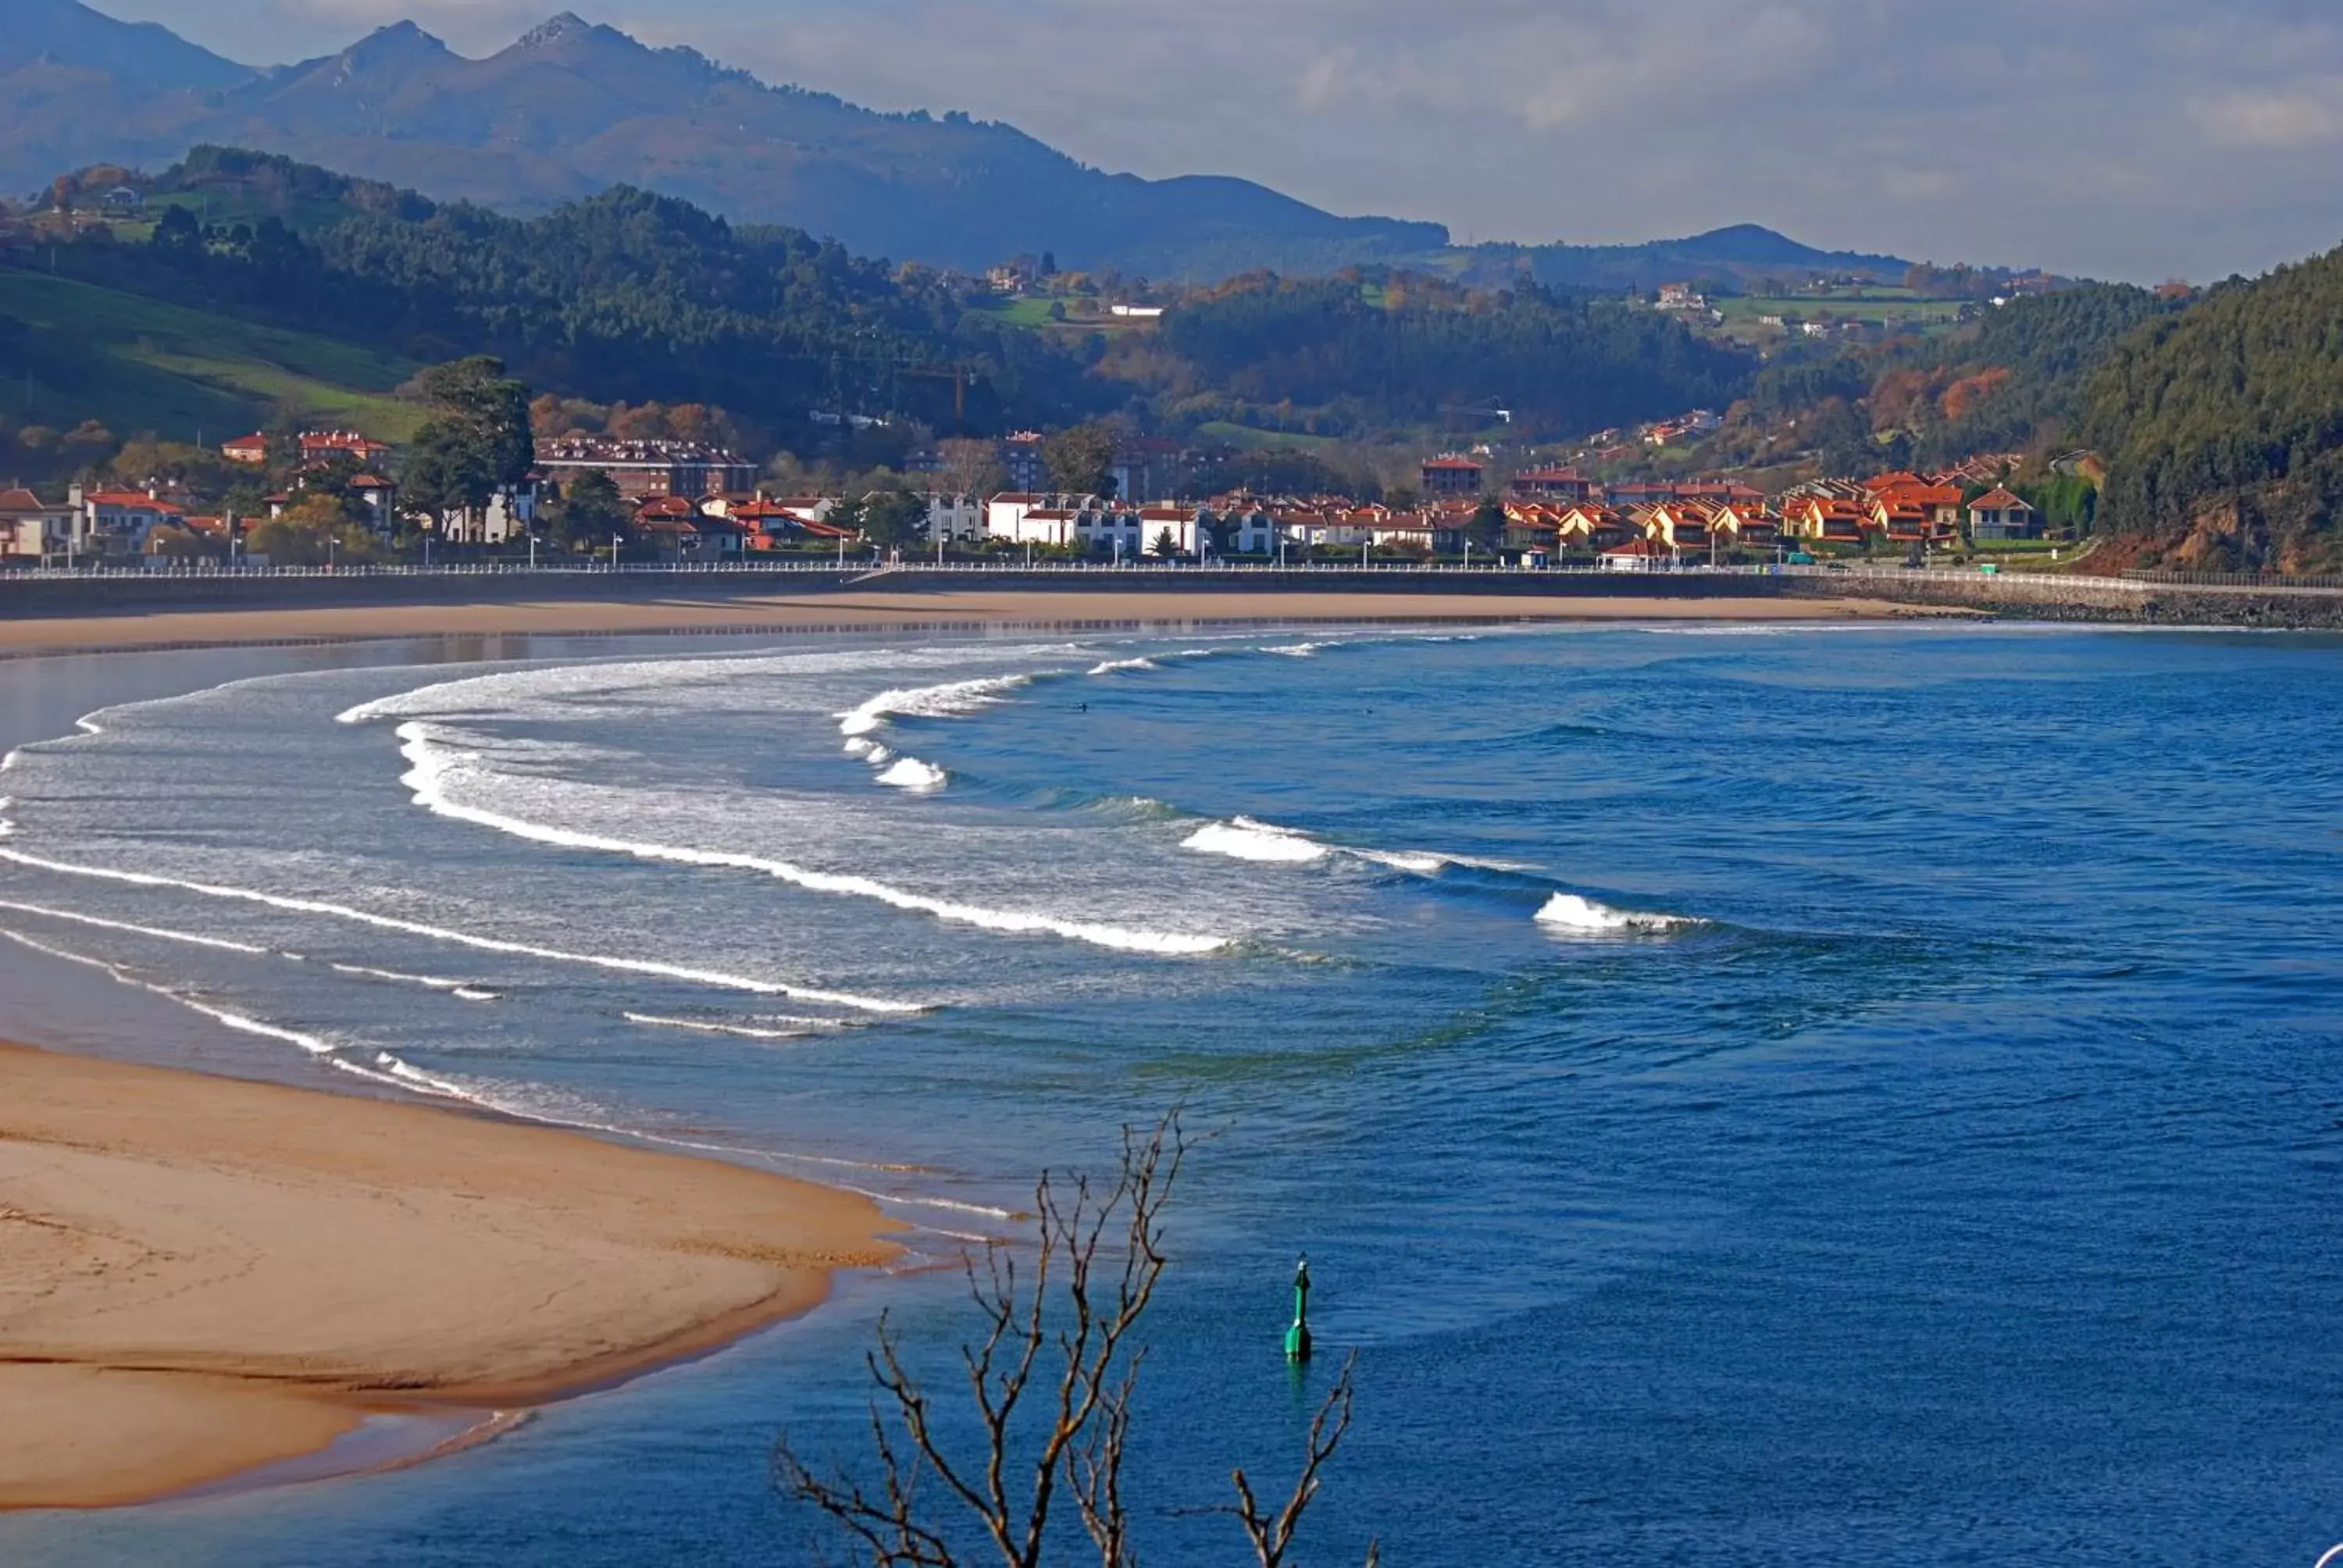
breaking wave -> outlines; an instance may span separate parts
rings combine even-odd
[[[876,777],[878,783],[918,792],[930,792],[943,788],[949,779],[946,770],[910,756],[900,756]]]
[[[1618,910],[1576,894],[1564,892],[1554,894],[1534,917],[1537,922],[1552,929],[1584,934],[1625,933],[1658,933],[1680,929],[1699,923],[1687,917]]]
[[[573,830],[463,804],[454,798],[452,784],[468,769],[459,754],[440,743],[428,725],[409,721],[396,730],[410,769],[402,779],[418,805],[437,815],[545,844],[629,856],[645,860],[759,872],[808,890],[866,898],[897,909],[1006,933],[1045,933],[1116,950],[1171,956],[1200,955],[1228,947],[1226,939],[1197,934],[1142,930],[1030,912],[996,910],[910,892],[860,875],[818,871],[782,861],[745,854],[640,842]],[[864,998],[847,1003],[870,1010],[920,1010],[906,1004],[871,1004]],[[808,990],[788,991],[811,1000],[839,1000]]]
[[[1089,676],[1101,677],[1128,670],[1154,670],[1161,668],[1153,658],[1141,657],[1102,661],[1088,671]]]
[[[709,1020],[627,1011],[620,1015],[628,1021],[642,1025],[764,1040],[799,1039],[823,1032],[829,1021],[816,1019],[773,1019],[752,1024],[726,1023]]]
[[[1209,823],[1192,833],[1181,846],[1192,851],[1262,863],[1308,864],[1336,857],[1360,860],[1418,875],[1433,876],[1452,866],[1467,866],[1493,870],[1514,871],[1533,869],[1519,863],[1427,851],[1384,850],[1324,843],[1301,831],[1240,815],[1227,821]]]
[[[1321,860],[1332,852],[1328,847],[1296,831],[1240,816],[1230,821],[1205,824],[1182,841],[1182,849],[1239,859],[1267,863],[1307,863]]]
[[[41,870],[148,888],[168,889],[335,919],[480,950],[668,979],[754,994],[775,995],[879,1013],[913,1013],[926,1010],[924,1004],[864,997],[647,960],[573,952],[412,921],[322,900],[267,893],[256,890],[206,883],[119,869],[64,862],[0,847],[0,859]]]
[[[1006,693],[1030,684],[1034,678],[1031,673],[962,680],[919,688],[896,689],[881,692],[838,716],[841,734],[850,738],[867,735],[894,717],[945,718],[969,715],[1001,700]]]

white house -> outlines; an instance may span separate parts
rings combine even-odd
[[[941,541],[954,543],[983,538],[988,532],[988,506],[977,497],[933,492],[927,495],[927,536],[930,542]]]
[[[985,504],[985,533],[991,538],[1020,543],[1066,545],[1073,542],[1073,525],[1078,515],[1101,510],[1101,504],[1097,497],[1045,494],[1035,492],[1006,492],[993,497]]]
[[[86,556],[144,553],[150,533],[158,526],[180,524],[186,515],[186,508],[140,491],[87,490],[76,484],[69,487],[67,506],[71,515],[67,533],[71,549]]]
[[[502,545],[525,537],[536,525],[538,508],[537,486],[533,481],[498,487],[484,507],[428,519],[435,531],[447,542],[461,544]]]
[[[1139,534],[1138,550],[1151,558],[1158,543],[1168,531],[1179,555],[1192,558],[1200,557],[1210,541],[1201,525],[1201,508],[1166,504],[1143,506],[1134,514]]]

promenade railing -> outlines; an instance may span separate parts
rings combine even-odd
[[[1971,589],[1996,587],[2012,590],[2153,591],[2326,595],[2343,593],[2343,577],[2284,577],[2236,574],[2130,572],[2111,576],[2001,569],[1900,567],[1883,563],[1711,565],[1694,562],[1630,570],[1577,562],[1547,566],[1397,560],[1287,562],[1214,560],[1201,562],[987,559],[874,561],[860,558],[670,562],[472,561],[299,567],[95,565],[0,568],[0,595],[11,582],[183,580],[238,581],[394,578],[649,578],[684,580],[819,578],[882,581],[887,578],[969,577],[1157,578],[1167,582],[1209,577],[1307,580],[1371,577],[1382,578],[1649,581],[1672,578],[1795,579],[1846,586],[1950,585]]]

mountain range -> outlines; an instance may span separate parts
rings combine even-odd
[[[34,191],[62,172],[102,163],[159,167],[202,143],[250,147],[522,216],[624,183],[683,197],[737,221],[784,224],[838,240],[857,253],[972,272],[1018,255],[1053,254],[1063,266],[1205,281],[1261,268],[1307,275],[1354,265],[1405,265],[1475,276],[1527,272],[1545,284],[1592,288],[1643,287],[1685,276],[1743,277],[1782,269],[1892,272],[1906,265],[1892,257],[1820,252],[1751,225],[1644,246],[1453,246],[1440,224],[1332,215],[1247,180],[1205,175],[1151,180],[1091,168],[1011,126],[953,113],[880,114],[800,86],[771,86],[686,48],[649,48],[620,32],[563,13],[486,59],[463,57],[410,21],[381,28],[336,55],[263,70],[226,60],[154,24],[125,24],[72,0],[9,0],[9,27],[0,35],[0,188]]]

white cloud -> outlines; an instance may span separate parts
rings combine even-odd
[[[2237,92],[2191,102],[2191,115],[2209,136],[2225,146],[2296,149],[2343,138],[2343,81],[2329,80],[2309,90]]]

